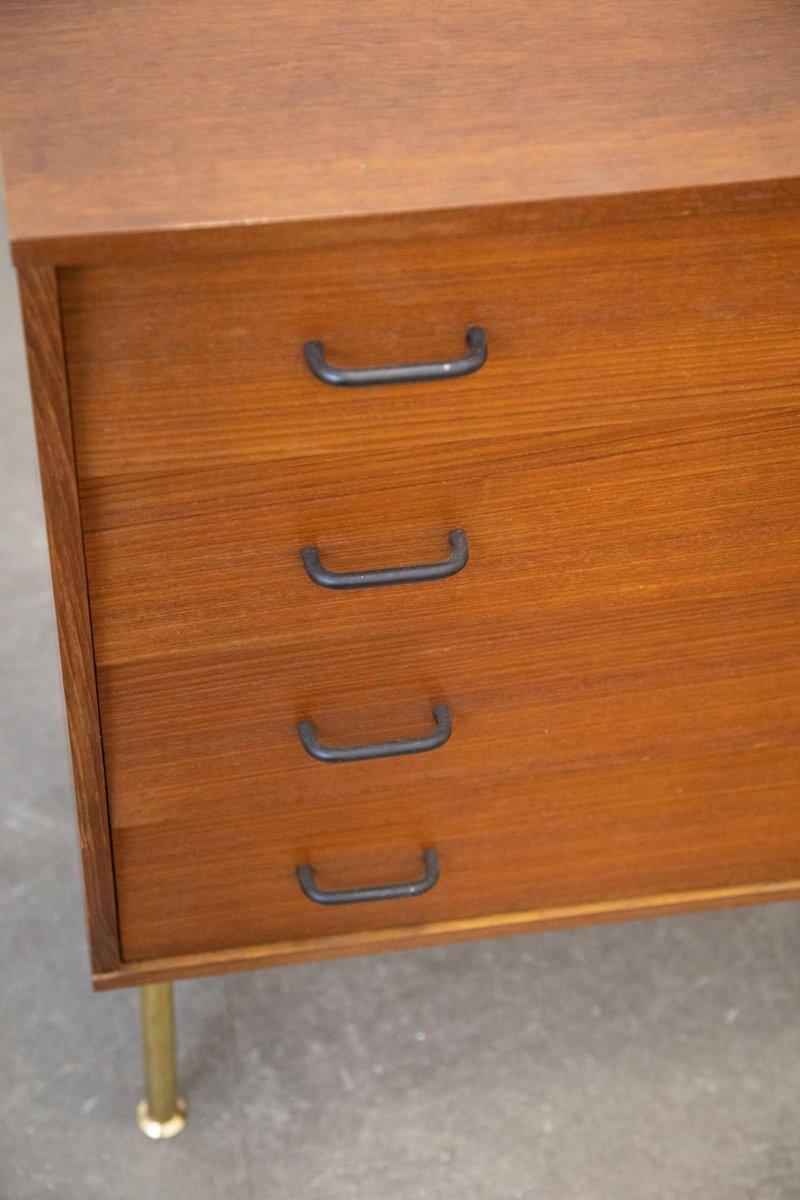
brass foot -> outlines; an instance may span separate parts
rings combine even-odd
[[[186,1124],[187,1104],[179,1097],[176,1101],[176,1109],[172,1116],[167,1121],[158,1121],[150,1117],[147,1100],[143,1098],[137,1106],[137,1122],[141,1130],[149,1137],[153,1139],[163,1139],[170,1138],[182,1131]]]
[[[187,1104],[178,1094],[176,1056],[176,1045],[172,985],[168,983],[147,984],[140,988],[145,1094],[137,1109],[137,1118],[140,1129],[152,1139],[162,1139],[174,1136],[184,1128],[186,1122]]]

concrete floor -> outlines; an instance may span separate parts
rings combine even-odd
[[[797,1200],[800,1195],[800,909],[787,905],[555,933],[184,983],[176,987],[183,1081],[193,1109],[186,1132],[173,1142],[151,1143],[135,1128],[134,1111],[140,1088],[136,997],[128,991],[94,996],[90,990],[49,581],[13,277],[6,257],[0,267],[0,644],[1,986],[0,1059],[0,1200],[314,1200]]]

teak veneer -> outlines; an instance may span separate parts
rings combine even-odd
[[[798,797],[800,338],[800,12],[778,3],[492,5],[472,21],[458,4],[314,3],[298,6],[241,0],[212,15],[203,4],[98,6],[4,4],[3,135],[9,218],[25,322],[71,740],[95,986],[156,985],[185,976],[586,922],[800,896]],[[350,368],[458,359],[469,327],[485,329],[489,358],[473,374],[344,389],[314,378],[302,349],[317,340],[332,363]],[[454,529],[465,530],[470,558],[463,570],[437,581],[340,591],[312,583],[299,552],[316,545],[326,569],[362,572],[444,559]],[[342,746],[424,736],[435,704],[448,706],[452,736],[429,752],[331,765],[302,747],[297,723],[312,721],[322,742]],[[438,852],[438,883],[416,895],[332,905],[313,902],[296,870],[311,865],[318,888],[341,891],[415,880],[429,850]],[[161,1137],[182,1124],[170,1085],[149,1090],[142,1128]],[[172,1028],[162,992],[146,992],[145,1030]]]

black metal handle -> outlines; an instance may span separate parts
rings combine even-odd
[[[304,547],[300,552],[303,565],[309,577],[318,585],[334,589],[356,589],[404,583],[414,583],[442,579],[458,573],[467,564],[469,553],[465,530],[457,529],[449,532],[448,537],[452,552],[447,558],[436,563],[388,568],[358,572],[335,572],[327,569],[322,565],[318,548],[314,546]]]
[[[343,747],[328,747],[319,742],[312,721],[303,721],[297,726],[301,742],[308,754],[320,761],[329,763],[350,762],[420,753],[440,747],[449,739],[452,731],[452,723],[448,707],[442,703],[433,707],[436,728],[430,733],[421,737]]]
[[[420,895],[432,889],[439,879],[439,861],[437,851],[430,849],[423,852],[425,872],[421,878],[410,882],[339,891],[330,891],[322,890],[316,885],[313,868],[309,865],[298,867],[296,873],[301,889],[308,898],[318,904],[333,905],[408,898]]]
[[[488,353],[487,337],[481,326],[471,326],[465,333],[469,354],[453,360],[357,369],[337,368],[327,361],[321,341],[309,341],[304,345],[303,352],[308,367],[319,380],[334,386],[355,387],[428,381],[462,377],[477,371],[485,363]]]

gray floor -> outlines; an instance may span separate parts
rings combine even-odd
[[[13,278],[6,258],[0,269],[0,612],[0,775],[3,1017],[0,1023],[0,1200],[174,1200],[357,1200],[798,1200],[800,1192],[800,971],[797,908],[788,905],[535,936],[193,982],[177,986],[182,1073],[193,1110],[187,1131],[171,1143],[151,1143],[136,1129],[132,1115],[140,1087],[135,997],[126,991],[95,996],[90,992],[48,576]]]

